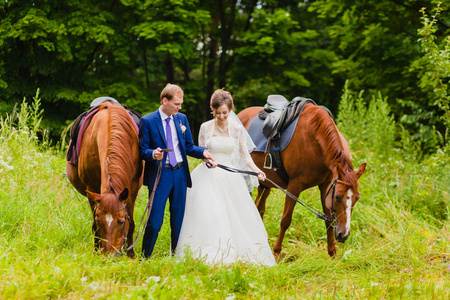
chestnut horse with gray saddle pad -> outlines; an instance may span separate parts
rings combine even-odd
[[[263,120],[258,116],[264,108],[260,107],[252,107],[245,109],[237,115],[249,133],[257,147],[251,154],[256,165],[260,168],[265,168],[266,176],[279,187],[286,189],[289,194],[299,197],[302,191],[315,186],[319,187],[323,212],[328,217],[325,223],[327,234],[328,253],[332,257],[336,257],[336,240],[344,243],[350,234],[350,224],[353,207],[360,197],[358,189],[358,180],[365,171],[366,163],[362,164],[356,172],[353,167],[347,142],[338,130],[330,114],[324,109],[316,105],[312,100],[301,98],[298,102],[304,102],[303,107],[299,108],[294,105],[285,105],[278,114],[291,120],[280,125],[277,118],[270,129],[265,131],[271,133],[277,131],[279,140],[275,149],[269,144],[268,138],[263,131]],[[273,248],[275,256],[279,259],[284,236],[292,221],[292,214],[297,201],[286,195],[284,209],[281,221],[279,234]],[[267,198],[271,190],[275,186],[268,181],[260,182],[256,204],[263,218]],[[275,170],[270,161],[274,151],[279,151],[280,159]],[[284,169],[287,178],[280,176],[279,171],[280,167]],[[283,110],[288,107],[292,109],[289,113]],[[269,138],[274,138],[269,134]]]

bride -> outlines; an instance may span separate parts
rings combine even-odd
[[[245,179],[242,174],[228,172],[219,168],[210,169],[204,164],[200,164],[191,174],[193,184],[187,193],[185,214],[175,255],[182,257],[186,255],[203,259],[206,264],[229,264],[237,261],[241,261],[270,266],[275,265],[275,260],[268,242],[268,237],[263,223],[255,205],[249,193],[258,182],[255,176]],[[206,122],[201,125],[199,136],[199,145],[208,149],[215,159],[216,163],[241,169],[249,169],[258,173],[259,180],[265,180],[265,174],[254,163],[247,149],[253,150],[254,145],[241,123],[233,111],[233,101],[230,93],[223,90],[216,90],[212,96],[210,105],[215,119]]]

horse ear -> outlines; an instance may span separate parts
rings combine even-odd
[[[359,168],[356,174],[358,179],[360,178],[365,171],[366,167],[366,163],[363,163]]]
[[[128,198],[129,192],[128,188],[126,188],[120,193],[119,198],[120,201],[124,201]]]
[[[89,200],[92,200],[96,202],[99,202],[101,198],[101,195],[93,192],[91,192],[87,190],[86,189],[86,193],[87,195]]]
[[[337,170],[338,178],[344,178],[345,176],[345,174],[343,169],[338,163],[336,166]]]

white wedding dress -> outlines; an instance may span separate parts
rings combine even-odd
[[[238,173],[232,173],[219,168],[208,169],[203,162],[192,173],[192,188],[188,189],[187,193],[185,214],[175,254],[181,257],[188,255],[197,258],[203,259],[205,263],[212,265],[217,263],[228,264],[238,261],[250,262],[255,264],[271,266],[276,264],[274,257],[268,243],[268,236],[258,211],[249,193],[243,176]],[[236,140],[229,136],[212,136],[208,139],[203,140],[217,163],[233,167],[232,160],[232,154],[236,147]]]

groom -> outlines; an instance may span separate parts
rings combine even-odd
[[[188,164],[187,155],[200,159],[209,159],[214,160],[210,153],[205,148],[194,146],[187,118],[184,114],[178,113],[183,102],[183,91],[179,86],[172,84],[167,84],[160,94],[161,104],[158,110],[141,118],[139,132],[141,158],[145,160],[144,183],[149,189],[149,195],[151,195],[157,174],[158,166],[158,161],[162,160],[163,167],[160,180],[155,192],[152,209],[143,239],[142,251],[145,258],[149,258],[153,251],[155,243],[162,225],[166,203],[168,198],[170,203],[171,247],[172,252],[175,251],[184,215],[187,188],[192,186]],[[174,149],[165,154],[162,149]]]

